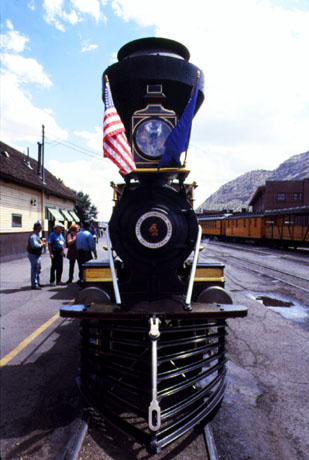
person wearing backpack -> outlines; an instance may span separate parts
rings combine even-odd
[[[42,286],[40,283],[41,263],[41,256],[43,248],[46,244],[45,240],[40,238],[40,233],[43,227],[38,220],[33,227],[33,232],[29,236],[27,246],[28,258],[30,262],[31,266],[31,289],[40,290]]]

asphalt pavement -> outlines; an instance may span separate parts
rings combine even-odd
[[[0,448],[0,458],[7,460],[40,460],[55,459],[58,452],[62,452],[72,425],[81,410],[81,400],[75,380],[79,364],[79,327],[76,320],[59,318],[59,306],[73,302],[80,289],[76,282],[78,278],[78,268],[76,264],[73,284],[49,285],[49,278],[51,261],[48,252],[42,256],[41,283],[46,285],[40,290],[32,290],[30,283],[30,263],[26,254],[14,260],[2,262],[0,269],[1,281],[0,298],[1,304],[0,331],[1,350],[0,389],[0,429],[1,433]],[[98,259],[107,258],[103,248],[104,240],[100,238],[97,247]],[[65,257],[62,280],[67,282],[69,270],[69,261]]]
[[[49,282],[51,262],[48,251],[42,257],[42,268],[40,282],[44,287],[40,290],[31,290],[30,279],[30,263],[26,254],[17,259],[4,262],[1,263],[0,272],[1,279],[0,283],[1,321],[1,359],[5,356],[17,346],[20,342],[26,338],[55,314],[61,305],[71,302],[75,297],[80,288],[76,283],[78,279],[78,267],[76,261],[73,284],[68,285],[64,284],[51,286]],[[64,283],[68,280],[69,266],[69,260],[64,257],[62,280]],[[97,245],[98,259],[102,258],[106,258],[106,253],[103,249],[104,239],[100,238]]]

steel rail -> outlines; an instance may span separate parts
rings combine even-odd
[[[210,423],[208,423],[203,427],[203,431],[206,447],[207,452],[209,459],[210,460],[219,460],[219,456],[217,451],[215,442],[213,434]]]
[[[304,278],[300,277],[297,275],[290,274],[274,268],[258,263],[247,260],[244,260],[243,258],[231,255],[227,255],[229,256],[220,256],[223,257],[228,257],[236,259],[246,264],[250,264],[255,265],[262,268],[279,273],[283,275],[290,276],[305,282],[309,282],[309,279]],[[309,289],[307,289],[278,277],[263,273],[261,271],[248,267],[246,267],[249,270],[258,274],[261,274],[277,280],[283,283],[304,291],[305,292],[309,292]],[[239,265],[238,266],[238,267],[243,268],[245,267]]]
[[[90,411],[84,411],[83,415],[75,421],[74,433],[66,445],[63,452],[57,456],[56,460],[77,460],[81,449],[88,431],[88,427],[90,422],[91,414],[90,416]]]
[[[288,285],[309,293],[309,289],[304,288],[300,286],[277,277],[278,276],[273,276],[254,269],[249,267],[245,267],[240,265],[237,266],[240,267],[240,268],[249,270],[258,274],[261,275],[261,274],[270,278],[272,278],[281,282]],[[288,275],[286,276],[290,276],[290,275],[283,272],[281,273]],[[304,281],[307,281],[303,279],[301,279]],[[243,261],[246,262],[248,261]],[[261,266],[264,268],[262,265]]]
[[[300,277],[300,276],[289,273],[283,271],[272,267],[268,265],[264,265],[260,263],[254,262],[250,260],[244,260],[243,258],[233,255],[229,254],[228,257],[236,258],[237,259],[243,261],[247,263],[250,263],[254,265],[260,266],[267,269],[283,274],[289,276],[305,281],[309,282],[309,279],[307,278]],[[218,254],[218,251],[214,251],[217,252]]]
[[[202,239],[202,244],[204,243],[206,244],[211,243],[211,248],[213,244],[223,247],[240,251],[244,251],[261,255],[264,253],[258,250],[259,246],[250,246],[245,243],[228,243],[221,241],[214,241],[207,239],[209,240],[204,242]],[[295,255],[302,257],[302,255],[305,257],[303,258],[296,258],[291,253],[290,255],[283,252],[279,254],[281,258],[296,262],[304,262],[304,259],[308,254],[308,250],[301,248],[297,250],[301,253]],[[272,247],[268,247],[264,246],[265,247],[260,247],[261,249],[276,250],[276,248]],[[277,249],[279,251],[287,251],[290,249]],[[265,252],[266,255],[275,255],[270,252]]]
[[[244,262],[250,263],[254,265],[262,267],[276,272],[287,276],[293,277],[300,280],[309,282],[309,279],[301,277],[300,276],[285,272],[281,270],[274,268],[273,268],[270,266],[259,263],[254,262],[247,260]],[[236,256],[232,256],[230,257],[236,258],[240,260],[244,260]]]

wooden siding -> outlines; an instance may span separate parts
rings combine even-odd
[[[45,212],[46,207],[70,210],[74,209],[75,202],[50,195],[43,194],[43,204],[42,201],[42,192],[0,180],[0,233],[22,233],[32,231],[33,225],[39,219],[44,225],[44,231],[48,230],[48,217]],[[22,217],[22,227],[12,227],[12,214],[20,214]],[[35,200],[36,206],[30,203]]]
[[[202,229],[202,234],[205,236],[220,236],[221,232],[222,220],[214,219],[212,220],[202,220],[198,223],[201,225]]]
[[[286,241],[304,242],[309,243],[309,220],[308,216],[299,216],[298,220],[299,218],[302,222],[294,223],[295,216],[277,216],[271,217],[272,220],[267,220],[265,226],[265,234],[266,238],[271,239],[277,240]]]
[[[40,192],[16,185],[12,184],[7,184],[1,181],[0,186],[0,233],[18,233],[29,232],[32,230],[34,222],[41,219],[41,196]],[[12,227],[12,214],[21,214],[22,218],[22,227]],[[35,200],[36,206],[31,205],[31,200]]]
[[[250,217],[246,216],[241,218],[233,219],[226,219],[224,222],[224,235],[227,237],[232,237],[260,239],[264,237],[264,217]]]

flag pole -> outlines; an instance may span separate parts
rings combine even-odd
[[[191,93],[190,98],[192,97],[197,86],[199,78],[200,78],[200,70],[198,70],[197,73],[195,83],[192,89]],[[187,154],[188,150],[185,151],[185,156],[183,164],[183,167],[186,167],[187,158]]]

